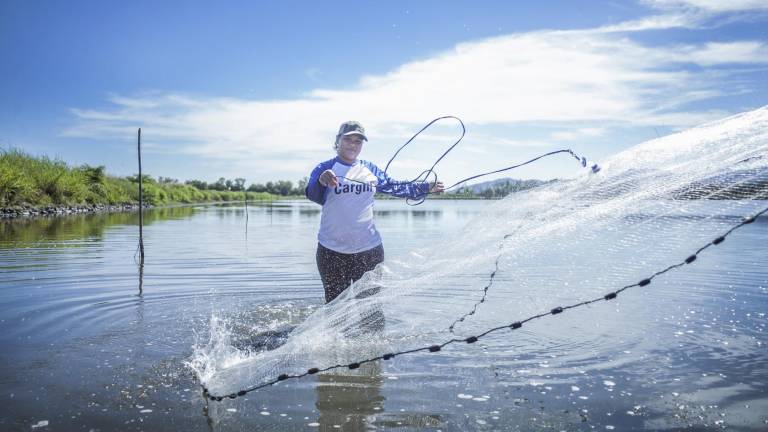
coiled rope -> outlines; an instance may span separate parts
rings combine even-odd
[[[421,185],[428,182],[431,176],[437,183],[438,176],[435,170],[436,166],[462,141],[466,134],[466,127],[462,120],[455,116],[449,115],[436,118],[428,123],[397,149],[386,165],[384,171],[384,175],[388,178],[388,171],[391,164],[403,149],[410,144],[423,132],[439,121],[446,119],[453,119],[459,122],[462,130],[460,137],[439,156],[430,167],[411,180],[396,182],[391,182],[392,185]],[[578,155],[570,149],[562,149],[549,152],[538,156],[522,163],[487,172],[474,175],[461,180],[445,188],[446,191],[472,180],[482,177],[507,171],[527,165],[546,157],[561,153],[568,153],[578,161],[583,167],[587,167],[587,159]],[[414,206],[423,203],[431,192],[427,191],[421,198],[415,200],[407,197],[406,204]],[[337,176],[337,178],[342,178],[352,182],[363,184],[368,184],[368,183],[342,176]],[[598,172],[600,168],[598,164],[593,164],[590,169],[594,173]]]

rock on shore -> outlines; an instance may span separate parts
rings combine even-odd
[[[67,215],[70,214],[84,214],[91,213],[112,212],[135,211],[139,209],[139,204],[120,204],[116,205],[98,204],[88,204],[84,205],[64,206],[57,206],[51,205],[42,207],[26,206],[13,206],[0,209],[0,219],[9,219],[29,217]],[[153,208],[149,205],[145,205],[144,208]]]

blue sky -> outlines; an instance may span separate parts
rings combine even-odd
[[[331,147],[338,123],[352,118],[366,125],[370,138],[361,156],[383,165],[396,147],[433,118],[444,115],[459,115],[469,127],[464,143],[438,166],[438,174],[447,182],[508,165],[551,150],[568,147],[597,161],[638,143],[714,119],[768,105],[768,2],[761,0],[702,0],[475,2],[426,1],[310,2],[81,1],[73,2],[3,0],[0,11],[0,147],[59,157],[72,164],[106,165],[110,173],[121,175],[135,173],[135,131],[141,126],[145,143],[144,168],[150,175],[187,179],[246,178],[249,183],[281,179],[296,180],[308,174],[316,163],[334,156]],[[407,178],[423,170],[457,138],[458,128],[447,121],[413,144],[389,170],[394,177]],[[508,175],[526,178],[564,177],[576,174],[579,167],[566,157],[556,157]]]

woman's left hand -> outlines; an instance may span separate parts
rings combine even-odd
[[[439,194],[443,193],[445,189],[443,183],[438,181],[439,182],[430,182],[430,186],[429,193],[432,194]]]

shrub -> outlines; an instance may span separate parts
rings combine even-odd
[[[107,175],[105,167],[85,165],[73,168],[58,159],[51,159],[46,156],[34,157],[16,149],[4,150],[0,148],[0,206],[7,206],[24,204],[39,205],[68,205],[88,203],[94,204],[101,203],[115,204],[134,203],[138,202],[138,175],[121,178]],[[244,179],[238,177],[234,182],[221,178],[216,184],[219,190],[200,190],[196,185],[205,186],[205,182],[191,180],[182,185],[175,179],[160,177],[160,182],[147,175],[142,175],[145,202],[154,205],[162,205],[174,202],[189,203],[207,201],[241,201],[245,199]],[[266,191],[252,191],[247,193],[249,200],[269,200],[275,197]],[[268,183],[278,190],[280,185],[285,189],[290,186],[290,182]]]
[[[5,206],[17,205],[23,202],[30,202],[35,194],[35,188],[33,182],[18,169],[13,165],[4,160],[3,155],[0,155],[0,205]]]

